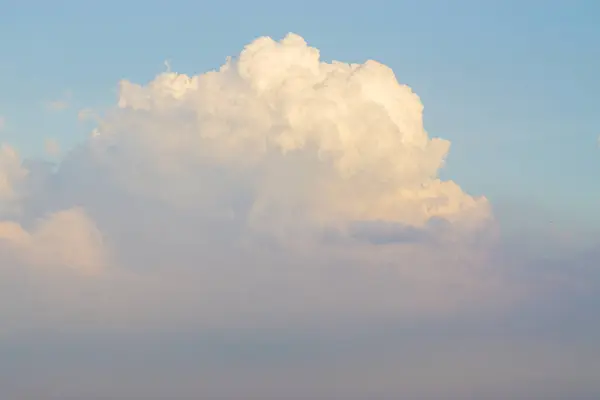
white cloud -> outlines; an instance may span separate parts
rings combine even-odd
[[[386,220],[421,226],[434,216],[456,222],[463,220],[485,220],[489,215],[489,205],[485,198],[474,198],[466,194],[454,182],[438,180],[437,174],[443,164],[450,145],[448,141],[429,137],[423,126],[421,101],[407,86],[398,84],[390,68],[373,61],[360,65],[320,62],[318,50],[308,47],[300,36],[289,35],[279,43],[264,37],[248,45],[237,59],[226,63],[220,70],[192,77],[173,73],[164,73],[144,87],[124,80],[120,86],[119,109],[108,116],[98,131],[99,138],[91,144],[103,158],[103,147],[118,146],[119,156],[110,155],[113,166],[117,163],[127,186],[132,182],[130,161],[153,173],[151,181],[135,180],[139,190],[179,203],[183,197],[197,202],[189,192],[189,180],[181,178],[181,174],[194,173],[195,168],[217,168],[225,170],[241,184],[252,187],[254,202],[249,214],[253,223],[268,223],[268,219],[279,225],[290,222],[333,224],[357,220]],[[228,197],[231,193],[203,192],[199,196]],[[227,206],[220,197],[214,201],[221,206]],[[155,177],[162,179],[158,186]]]
[[[62,99],[59,99],[51,101],[46,103],[46,105],[49,110],[56,111],[62,111],[67,109],[71,106],[72,92],[70,91],[66,91]]]

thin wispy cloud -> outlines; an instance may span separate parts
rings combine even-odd
[[[57,101],[52,101],[47,103],[48,110],[49,109],[53,111],[60,111],[65,110],[70,107],[69,106],[69,102],[61,100],[55,100]]]
[[[77,115],[79,121],[93,121],[97,122],[100,121],[100,117],[98,115],[93,109],[89,108],[84,108],[79,111]]]
[[[48,110],[57,112],[66,110],[70,108],[72,104],[72,99],[73,95],[71,91],[66,91],[64,95],[61,98],[46,102],[45,105]]]

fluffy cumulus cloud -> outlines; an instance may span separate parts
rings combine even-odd
[[[355,64],[321,62],[319,52],[294,33],[279,41],[264,36],[247,45],[238,57],[229,59],[219,69],[194,76],[165,72],[146,84],[120,81],[118,103],[104,114],[87,141],[64,155],[57,169],[38,161],[23,162],[14,150],[5,146],[0,152],[0,253],[4,275],[13,277],[27,269],[40,301],[33,306],[47,310],[14,320],[22,324],[38,323],[35,316],[44,314],[44,324],[96,324],[104,328],[172,323],[214,327],[244,327],[387,319],[470,310],[484,304],[504,304],[520,296],[519,288],[507,283],[499,271],[495,255],[496,225],[487,198],[468,195],[456,182],[438,178],[451,144],[446,140],[430,136],[423,127],[423,104],[408,86],[398,83],[392,69],[375,61]]]
[[[69,108],[73,95],[71,91],[66,91],[62,97],[61,99],[57,99],[46,103],[46,108],[49,110],[56,112],[63,111]]]
[[[131,163],[135,162],[153,175],[149,180],[137,180],[137,189],[171,202],[213,201],[224,213],[234,206],[230,202],[237,197],[230,190],[243,190],[252,200],[247,216],[251,225],[260,225],[315,224],[331,227],[353,221],[380,220],[421,227],[435,217],[455,223],[477,224],[489,216],[488,202],[483,198],[474,198],[463,192],[457,184],[436,178],[451,145],[447,140],[429,137],[423,127],[422,104],[409,87],[398,83],[391,69],[372,60],[362,65],[320,62],[318,50],[310,47],[298,35],[289,35],[280,42],[265,37],[249,44],[235,60],[230,60],[218,70],[192,77],[166,72],[144,87],[124,80],[120,85],[119,110],[110,115],[99,129],[93,146],[99,149],[101,161],[131,175]],[[198,176],[197,171],[218,170],[227,177],[219,177],[219,190],[201,190],[202,181],[190,186],[189,175]],[[111,145],[119,148],[119,156],[105,152]],[[125,185],[130,185],[131,176],[124,175]],[[156,184],[156,176],[167,188]]]

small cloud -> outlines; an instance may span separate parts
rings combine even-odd
[[[55,111],[61,111],[67,109],[69,106],[68,102],[60,100],[56,101],[48,102],[47,106],[50,110]]]
[[[52,111],[61,111],[65,110],[69,108],[71,104],[72,94],[72,92],[68,91],[67,91],[63,97],[63,98],[48,102],[46,105],[47,108]]]
[[[166,70],[167,73],[170,73],[171,71],[171,64],[170,60],[165,60],[164,63]]]
[[[86,274],[94,274],[100,272],[106,257],[101,234],[96,227],[95,223],[90,219],[82,208],[74,207],[68,209],[55,212],[37,221],[32,230],[26,230],[19,223],[8,221],[0,221],[0,239],[4,241],[5,246],[17,260],[35,267],[68,267]]]

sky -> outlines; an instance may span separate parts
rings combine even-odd
[[[0,291],[0,394],[5,399],[342,399],[591,399],[600,396],[600,327],[595,318],[600,290],[600,214],[600,126],[598,122],[600,3],[593,1],[470,1],[273,2],[21,2],[0,0]]]

